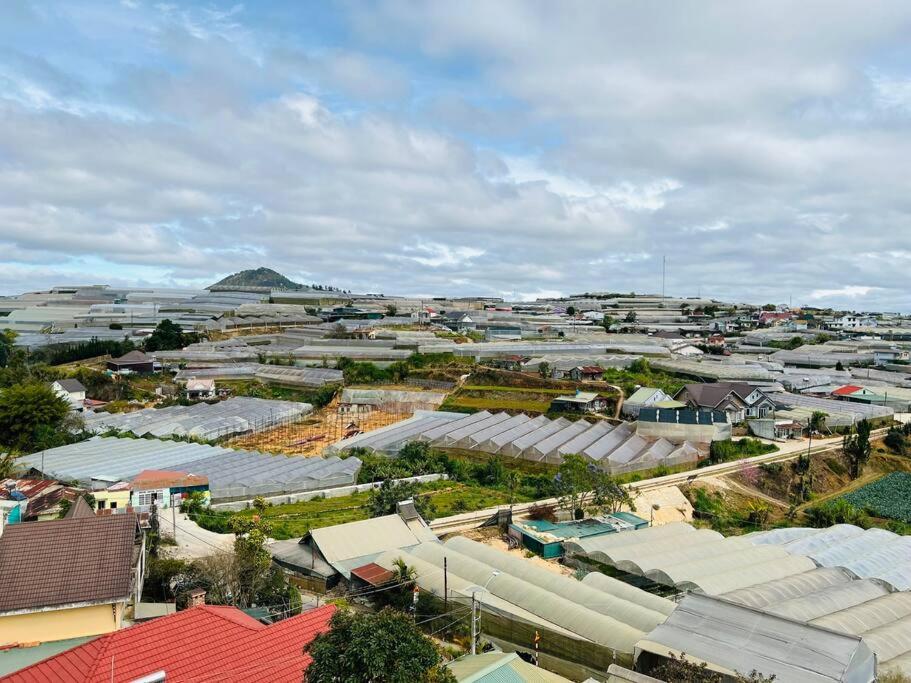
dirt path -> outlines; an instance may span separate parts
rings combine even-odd
[[[712,477],[701,481],[720,488],[730,490],[752,498],[756,498],[785,509],[789,508],[788,504],[755,488],[740,483],[730,478]]]

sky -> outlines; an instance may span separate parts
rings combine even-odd
[[[144,0],[3,0],[0,4],[0,295],[74,283],[203,286],[237,270],[267,265],[300,282],[329,284],[354,291],[420,295],[490,295],[521,299],[591,291],[660,292],[665,258],[667,294],[867,310],[911,311],[911,41],[911,3],[870,0],[557,2],[503,0],[331,2],[155,2]]]

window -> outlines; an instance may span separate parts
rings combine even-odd
[[[116,501],[111,501],[110,505],[110,509],[117,509],[118,505]],[[103,506],[103,501],[102,503],[102,508]]]
[[[152,505],[154,499],[154,495],[152,491],[140,491],[137,496],[138,498],[138,505],[141,507],[148,507]]]
[[[105,501],[103,500],[98,500],[97,503],[97,507],[99,510],[105,508]],[[113,503],[112,506],[113,508]]]

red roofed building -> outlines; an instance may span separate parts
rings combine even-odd
[[[168,683],[187,682],[260,681],[300,683],[312,659],[303,650],[318,634],[326,630],[335,609],[331,604],[267,626],[233,607],[203,605],[102,636],[2,678],[5,683],[128,683],[162,671]]]
[[[862,387],[855,385],[845,385],[831,392],[832,396],[839,397],[846,397],[854,393],[862,390]]]

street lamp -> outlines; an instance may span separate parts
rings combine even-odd
[[[471,593],[471,654],[474,655],[477,653],[477,647],[478,627],[480,619],[480,603],[476,597],[476,593],[480,591],[487,591],[487,587],[492,580],[502,573],[498,570],[494,570],[491,575],[485,583],[483,587],[479,586],[475,586],[469,589]],[[475,615],[477,608],[477,617]]]
[[[652,503],[650,510],[650,526],[654,526],[654,515],[656,511],[660,510],[660,504],[656,503]]]

